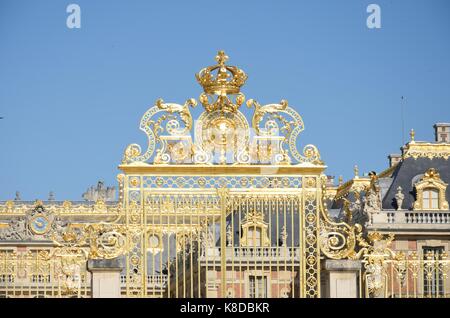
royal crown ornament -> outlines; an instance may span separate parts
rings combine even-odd
[[[248,77],[244,71],[235,66],[224,65],[228,58],[224,51],[219,51],[215,59],[218,64],[204,68],[200,72],[196,74],[196,79],[203,88],[204,92],[200,96],[199,100],[208,112],[219,110],[234,112],[242,105],[245,100],[245,96],[240,91],[241,86],[243,86]],[[234,101],[227,95],[234,95]]]

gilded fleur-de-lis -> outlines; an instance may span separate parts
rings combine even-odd
[[[225,64],[225,63],[229,58],[225,53],[224,51],[219,51],[215,58],[219,65],[222,66]]]

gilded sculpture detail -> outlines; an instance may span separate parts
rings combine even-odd
[[[378,177],[375,172],[370,172],[369,175],[370,179],[370,183],[366,190],[366,194],[365,194],[363,211],[364,211],[368,219],[367,224],[370,225],[373,223],[373,215],[381,211],[381,192],[380,187],[378,181]]]

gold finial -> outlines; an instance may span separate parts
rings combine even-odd
[[[414,129],[411,129],[410,133],[410,137],[412,142],[415,141],[415,133]]]
[[[355,165],[354,168],[354,173],[355,179],[359,178],[359,170],[358,165]]]
[[[225,63],[229,58],[222,49],[221,51],[219,51],[215,58],[218,63],[220,66],[224,66]]]
[[[338,184],[340,187],[343,183],[343,177],[341,174],[338,179]]]

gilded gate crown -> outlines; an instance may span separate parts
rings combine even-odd
[[[196,74],[196,79],[203,88],[204,92],[200,95],[199,100],[207,112],[213,112],[217,110],[228,112],[235,113],[245,100],[245,96],[240,91],[241,86],[243,86],[248,77],[244,71],[235,66],[224,65],[228,58],[224,51],[219,51],[215,58],[218,64],[201,69],[199,73]]]
[[[148,136],[147,149],[143,154],[138,144],[130,144],[124,152],[123,165],[161,164],[236,165],[283,165],[298,164],[323,166],[319,152],[314,145],[306,145],[303,150],[303,155],[297,150],[297,138],[304,128],[302,117],[284,100],[279,103],[273,103],[262,105],[253,99],[249,99],[246,104],[253,112],[250,121],[239,109],[245,102],[245,95],[240,91],[247,79],[247,74],[236,66],[225,65],[228,58],[224,51],[219,51],[216,57],[217,64],[202,69],[195,75],[203,90],[198,99],[205,109],[195,121],[190,111],[198,102],[191,97],[184,104],[168,103],[160,99],[142,117],[140,127]]]
[[[218,64],[204,68],[200,72],[196,74],[196,79],[203,88],[205,93],[218,95],[237,94],[240,92],[240,87],[244,85],[248,77],[244,71],[235,66],[229,66],[224,64],[229,58],[224,51],[219,51],[215,58]]]

